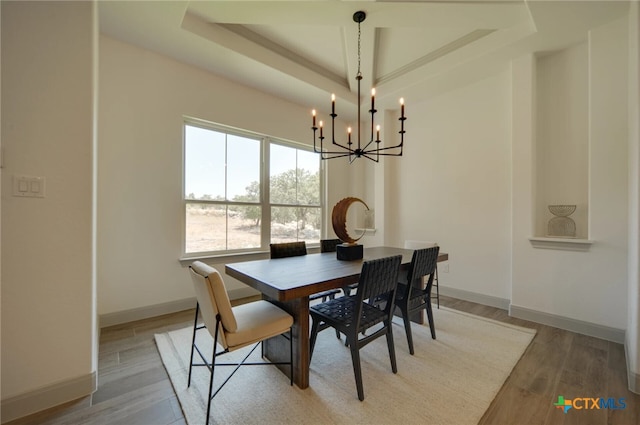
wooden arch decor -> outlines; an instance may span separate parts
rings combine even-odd
[[[332,223],[334,231],[337,237],[347,244],[355,244],[364,234],[364,233],[354,240],[348,233],[346,227],[346,218],[348,210],[351,204],[358,202],[363,204],[368,211],[370,209],[365,202],[358,198],[352,197],[348,197],[339,201],[334,207],[332,213]]]

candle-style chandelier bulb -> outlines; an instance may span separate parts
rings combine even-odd
[[[394,146],[380,147],[380,125],[375,125],[375,117],[376,113],[375,104],[376,88],[371,88],[371,108],[369,112],[371,119],[370,139],[363,147],[361,141],[361,84],[362,76],[360,68],[361,56],[361,31],[360,24],[366,19],[366,14],[363,10],[353,14],[353,19],[358,25],[358,41],[357,45],[358,57],[358,70],[356,75],[358,100],[357,115],[357,147],[353,148],[354,144],[351,140],[352,129],[348,126],[347,133],[347,145],[337,142],[335,137],[336,99],[335,94],[331,94],[331,144],[326,150],[323,142],[325,138],[323,134],[323,121],[319,121],[319,127],[316,126],[316,110],[312,109],[312,127],[314,143],[314,151],[320,154],[323,160],[349,156],[349,161],[351,162],[362,156],[378,163],[380,156],[402,156],[403,151],[405,112],[404,98],[400,98],[400,142]],[[316,137],[316,133],[319,128],[319,143]],[[340,147],[341,150],[332,150]]]

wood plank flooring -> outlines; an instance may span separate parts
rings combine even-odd
[[[536,329],[538,333],[485,413],[479,425],[529,424],[534,425],[600,425],[629,425],[640,424],[640,396],[627,390],[625,353],[623,345],[509,317],[506,311],[477,304],[441,296],[441,305],[497,320]],[[155,345],[153,334],[193,325],[193,310],[173,314],[103,329],[101,333],[98,378],[98,390],[91,396],[8,423],[8,425],[118,424],[127,425],[176,425],[185,423],[180,407]],[[580,397],[626,399],[626,409],[572,410],[565,414],[553,406],[560,394],[568,399]],[[404,332],[399,328],[397,341]]]

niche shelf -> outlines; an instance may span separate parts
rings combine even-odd
[[[531,244],[534,248],[547,249],[578,251],[588,251],[594,242],[595,241],[587,239],[569,238],[537,237],[530,237],[529,240]]]

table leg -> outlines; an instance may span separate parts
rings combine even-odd
[[[299,388],[304,389],[309,386],[309,334],[310,330],[309,323],[309,297],[304,297],[285,302],[270,301],[282,308],[294,317],[294,323],[292,328],[293,340],[293,366],[294,382]],[[276,337],[265,341],[264,348],[265,356],[272,361],[288,361],[289,357],[289,347],[288,342],[283,338]],[[289,376],[289,366],[278,366],[282,372]]]

